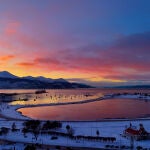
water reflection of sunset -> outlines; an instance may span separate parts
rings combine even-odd
[[[84,120],[82,121],[91,120],[96,120],[112,118],[128,118],[147,117],[150,115],[150,111],[149,106],[150,108],[150,102],[147,102],[147,103],[143,101],[126,99],[126,100],[117,99],[114,99],[110,100],[104,100],[96,102],[87,103],[83,104],[63,105],[64,106],[46,106],[40,107],[26,108],[22,108],[17,111],[21,111],[23,115],[36,119],[55,120],[61,120],[70,121],[68,120],[75,121],[79,121]]]

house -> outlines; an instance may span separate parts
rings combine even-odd
[[[130,127],[126,128],[124,131],[123,135],[126,137],[132,138],[131,137],[135,139],[136,140],[143,140],[150,139],[150,133],[147,132],[142,124],[138,125],[140,126],[139,130],[138,130],[132,127],[134,126],[130,125]]]

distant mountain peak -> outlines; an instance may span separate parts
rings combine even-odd
[[[51,83],[56,82],[64,83],[68,83],[68,81],[62,78],[55,79],[47,78],[42,76],[32,77],[34,76],[29,76],[21,77],[21,78],[14,75],[7,71],[1,71],[0,74],[0,78],[7,78],[14,79],[18,78],[22,79],[20,78],[24,79],[33,80],[37,80],[43,82]]]
[[[55,79],[55,82],[67,83],[68,81],[62,78],[58,78],[60,79]]]
[[[0,74],[0,89],[57,89],[80,88],[90,88],[92,87],[87,85],[76,83],[71,83],[66,80],[62,78],[56,79],[47,78],[42,76],[34,77],[30,76],[22,77],[18,77],[12,74],[7,71],[1,71]]]
[[[1,71],[0,74],[0,78],[18,78],[18,77],[12,74],[7,71]]]
[[[0,75],[1,73],[12,74],[7,71],[2,71],[1,70]]]

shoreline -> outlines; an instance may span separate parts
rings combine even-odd
[[[85,100],[74,102],[70,102],[64,103],[66,102],[58,103],[45,104],[29,105],[10,105],[10,103],[4,103],[0,105],[5,105],[5,109],[10,110],[5,112],[4,107],[1,111],[0,114],[0,116],[1,118],[11,120],[23,120],[34,119],[24,115],[19,111],[18,110],[22,108],[28,108],[49,106],[54,106],[65,105],[69,105],[80,104],[89,103],[97,101],[113,99],[118,98],[124,98],[122,99],[130,98],[128,97],[121,97],[124,95],[119,96],[115,96],[115,97],[111,95],[103,95],[105,96],[101,97],[95,99]],[[59,120],[62,122],[107,122],[128,121],[145,120],[150,120],[150,116],[146,117],[142,117],[132,118],[105,118],[97,120],[74,120],[76,121],[69,120]],[[131,98],[129,99],[133,99],[142,100],[138,98],[136,98],[130,97]],[[9,116],[13,113],[15,113],[15,115]],[[41,119],[41,121],[45,121],[45,119]],[[143,100],[145,99],[141,99]],[[4,111],[2,111],[3,109]],[[53,121],[52,119],[51,121]],[[12,113],[11,112],[12,110]]]
[[[36,107],[52,106],[65,105],[79,104],[88,103],[96,101],[104,100],[108,98],[99,97],[99,98],[87,100],[79,101],[75,102],[59,103],[43,104],[31,105],[10,105],[10,103],[5,102],[4,104],[4,101],[1,105],[5,104],[4,105],[6,106],[4,107],[8,109],[8,107],[10,108],[11,106],[11,111],[15,111],[15,113],[18,113],[16,114],[20,116],[11,117],[7,115],[5,114],[7,113],[3,113],[1,112],[5,112],[1,110],[0,113],[0,115],[3,117],[1,118],[13,120],[19,120],[17,119],[21,120],[32,119],[32,118],[25,116],[20,112],[16,110],[23,108]]]

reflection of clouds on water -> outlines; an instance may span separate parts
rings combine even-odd
[[[30,117],[34,119],[52,120],[56,120],[75,121],[84,121],[93,120],[93,121],[107,118],[112,119],[117,118],[121,119],[125,118],[128,119],[128,118],[132,119],[144,117],[149,117],[148,114],[150,114],[150,103],[145,103],[144,101],[140,101],[128,99],[124,100],[120,99],[111,99],[107,100],[104,100],[87,103],[79,104],[73,104],[62,105],[52,106],[34,107],[22,108],[17,111],[20,111],[26,116]]]

